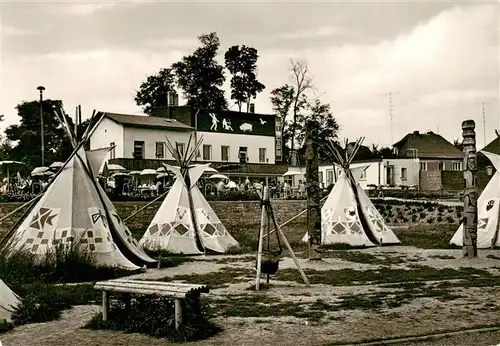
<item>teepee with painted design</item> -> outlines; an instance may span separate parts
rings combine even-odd
[[[20,304],[20,299],[0,278],[0,324],[5,323],[5,322],[10,323],[12,314],[17,306]]]
[[[497,138],[481,151],[490,161],[496,169],[496,171],[477,200],[478,211],[477,248],[491,248],[500,246],[500,157],[500,135],[497,134]],[[459,246],[463,246],[463,225],[461,224],[449,243]]]
[[[400,243],[399,239],[385,223],[382,217],[358,182],[363,170],[369,166],[364,166],[353,169],[349,168],[352,161],[364,138],[360,138],[355,144],[350,154],[347,149],[344,156],[331,141],[327,143],[329,149],[333,154],[343,170],[321,209],[321,244],[327,244],[344,243],[353,246],[374,246],[378,245]],[[308,242],[307,232],[302,241]]]
[[[196,154],[202,142],[201,138],[191,151],[190,149],[191,137],[184,155],[174,148],[167,138],[167,148],[178,163],[178,166],[165,165],[166,168],[175,174],[176,180],[161,205],[139,243],[145,248],[156,250],[160,249],[169,251],[173,253],[194,254],[201,254],[207,251],[223,253],[231,246],[235,246],[239,244],[231,235],[210,206],[196,184],[210,164],[196,165],[190,165],[191,161]]]
[[[141,249],[129,230],[123,222],[104,191],[95,178],[102,163],[111,148],[105,148],[86,152],[83,147],[83,143],[87,141],[104,115],[91,117],[91,124],[95,124],[91,129],[90,125],[79,143],[73,129],[68,125],[67,114],[58,114],[59,120],[74,147],[74,151],[39,198],[38,201],[19,225],[14,227],[6,245],[9,249],[16,250],[24,249],[41,256],[61,245],[66,248],[77,248],[87,249],[94,253],[98,264],[118,267],[131,270],[138,269],[145,264],[157,262],[152,259]]]

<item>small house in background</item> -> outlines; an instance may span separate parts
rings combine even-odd
[[[415,131],[404,136],[400,141],[392,145],[395,154],[402,158],[418,158],[420,162],[420,171],[461,171],[463,162],[463,152],[440,135],[432,132],[422,133]]]

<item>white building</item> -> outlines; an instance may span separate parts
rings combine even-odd
[[[419,185],[419,173],[420,167],[418,159],[376,159],[367,161],[351,163],[350,168],[352,169],[366,166],[366,168],[361,176],[359,182],[363,189],[368,189],[372,186],[388,186],[397,187],[406,186],[411,187]],[[332,165],[319,165],[319,178],[320,186],[325,188],[337,181],[342,171],[341,166],[330,164]],[[292,182],[293,186],[297,184],[299,180],[304,180],[305,171],[305,167],[290,167],[288,171],[290,175],[288,177]],[[291,172],[297,173],[292,175]]]
[[[276,140],[279,136],[276,132],[276,120],[274,115],[198,109],[183,106],[163,109],[150,116],[144,116],[110,113],[105,113],[104,118],[90,140],[90,150],[114,145],[115,149],[110,152],[108,158],[130,170],[134,169],[153,168],[160,166],[162,161],[174,159],[165,147],[166,137],[183,152],[192,133],[195,141],[203,140],[196,162],[211,162],[215,168],[228,164],[237,164],[238,168],[233,172],[227,170],[228,175],[263,177],[281,176],[286,170],[286,165],[275,165],[277,156],[281,156],[281,148],[276,148]]]
[[[194,132],[194,129],[173,119],[169,119],[112,113],[106,113],[90,139],[90,150],[111,146],[116,146],[108,155],[108,159],[156,159],[173,160],[173,158],[165,147],[166,137],[173,143],[177,143],[181,151],[188,141],[190,134]]]

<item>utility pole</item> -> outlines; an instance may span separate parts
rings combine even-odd
[[[41,132],[41,165],[43,168],[45,160],[44,155],[45,148],[44,141],[44,130],[43,111],[43,92],[46,88],[42,86],[38,86],[37,89],[40,93],[40,112]]]
[[[393,98],[392,100],[393,95],[397,95],[400,93],[397,91],[393,91],[386,93],[378,94],[376,95],[383,96],[389,96],[389,110],[390,124],[391,142],[391,146],[394,142],[393,129]]]

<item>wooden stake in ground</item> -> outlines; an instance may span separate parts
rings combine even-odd
[[[260,290],[260,282],[262,261],[262,257],[264,237],[264,233],[266,225],[269,232],[269,220],[273,223],[275,229],[278,233],[278,235],[289,251],[291,256],[306,285],[309,286],[310,284],[286,237],[280,226],[277,224],[269,197],[269,188],[264,185],[262,196],[259,192],[259,196],[261,199],[261,206],[262,210],[261,219],[261,224],[259,234],[259,241],[257,257],[257,262],[256,290]],[[267,273],[267,282],[269,285],[269,273]],[[269,241],[269,233],[268,234],[268,243]],[[269,246],[267,250],[269,251]]]
[[[316,121],[311,120],[306,123],[306,152],[305,156],[306,160],[306,178],[307,200],[307,226],[309,242],[309,259],[314,260],[322,260],[319,251],[318,251],[321,244],[321,213],[320,200],[319,175],[318,149],[317,134],[318,125]]]
[[[262,200],[261,207],[261,223],[259,233],[259,240],[258,247],[257,262],[256,287],[255,285],[256,290],[260,290],[260,283],[261,269],[262,259],[263,239],[266,222],[267,213],[266,209],[266,205],[265,201],[269,201],[269,191],[267,186],[264,186],[263,193],[261,199]]]
[[[477,257],[477,226],[478,216],[477,199],[478,195],[477,186],[477,160],[476,145],[475,122],[472,120],[467,120],[462,123],[462,128],[464,160],[464,165],[463,170],[465,186],[464,195],[463,240],[463,253],[464,257],[471,258]]]

